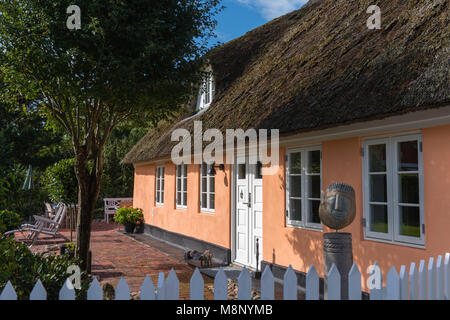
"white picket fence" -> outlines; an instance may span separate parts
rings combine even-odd
[[[393,266],[386,277],[386,286],[379,289],[370,290],[370,300],[450,300],[450,252],[444,256],[439,255],[436,260],[430,257],[427,265],[426,260],[421,260],[418,269],[415,263],[411,263],[408,273],[406,266],[401,266],[399,274]],[[165,279],[164,272],[160,272],[156,289],[149,276],[146,277],[140,289],[140,300],[179,300],[179,281],[173,268]],[[298,296],[297,277],[291,265],[284,274],[283,300],[297,300]],[[349,300],[362,300],[361,273],[357,265],[353,264],[348,276],[349,286]],[[306,300],[319,300],[319,276],[313,264],[306,275]],[[340,275],[338,270],[334,264],[329,271],[327,295],[329,300],[341,300]],[[238,300],[251,300],[252,296],[251,289],[252,280],[249,271],[244,268],[238,278]],[[214,280],[214,300],[228,300],[228,280],[224,271],[221,267]],[[261,278],[261,300],[274,300],[274,277],[270,269],[266,267]],[[204,300],[204,282],[200,272],[197,268],[190,279],[190,300]],[[115,300],[130,300],[130,289],[125,279],[121,278],[115,290]],[[98,280],[94,278],[87,293],[87,300],[103,300],[103,292]],[[29,300],[47,300],[47,293],[39,279],[35,285],[30,295]],[[59,300],[75,300],[75,291],[68,279],[59,292]],[[0,296],[0,300],[17,300],[17,295],[9,280]]]

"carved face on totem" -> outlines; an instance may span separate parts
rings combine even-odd
[[[321,203],[319,210],[319,215],[323,224],[333,229],[339,230],[351,224],[354,219],[356,214],[355,193],[353,188],[347,184],[339,183],[333,183],[328,188],[324,194],[323,192]]]

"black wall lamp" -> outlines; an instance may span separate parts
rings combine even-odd
[[[208,175],[216,176],[216,172],[215,168],[219,168],[221,171],[225,171],[225,165],[223,164],[219,164],[221,165],[216,166],[214,162],[213,166],[212,164],[208,172]]]

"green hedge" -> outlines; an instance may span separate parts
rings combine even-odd
[[[59,292],[66,280],[70,276],[67,272],[68,267],[72,265],[78,265],[78,261],[74,258],[71,258],[67,255],[50,255],[46,256],[32,253],[25,244],[17,242],[11,237],[0,236],[0,293],[8,281],[10,281],[16,292],[19,300],[27,300],[37,280],[40,279],[47,292],[47,300],[57,300]],[[77,299],[85,299],[89,284],[89,280],[86,275],[82,272],[82,286],[81,290],[76,290],[77,295]]]

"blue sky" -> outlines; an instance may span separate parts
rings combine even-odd
[[[217,18],[218,21],[218,25],[216,29],[217,40],[224,43],[236,38],[257,27],[264,24],[269,21],[284,14],[300,8],[308,0],[222,0],[222,4],[226,7]]]

